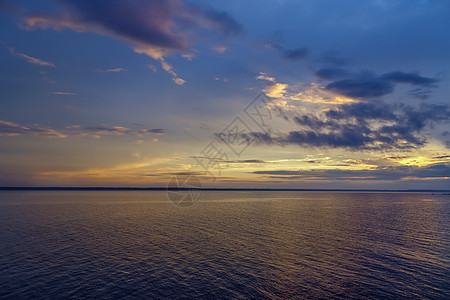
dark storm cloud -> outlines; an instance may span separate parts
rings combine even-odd
[[[380,167],[373,170],[355,170],[329,169],[325,170],[321,169],[305,170],[298,170],[294,171],[290,170],[278,170],[256,171],[252,172],[252,174],[266,175],[271,178],[286,179],[306,179],[310,178],[326,180],[391,180],[395,180],[411,178],[437,178],[448,177],[450,173],[450,166],[447,164],[438,164],[424,167],[406,166]]]
[[[402,104],[387,104],[381,101],[373,101],[368,103],[361,103],[343,104],[334,109],[329,110],[317,115],[309,113],[295,116],[291,120],[300,126],[300,130],[294,130],[284,134],[271,135],[267,133],[251,132],[240,136],[241,140],[248,143],[253,142],[270,145],[297,145],[307,147],[347,148],[351,150],[390,149],[409,149],[423,146],[427,141],[424,131],[438,123],[448,123],[450,119],[450,109],[448,105],[439,104],[422,104],[417,108]]]
[[[424,86],[428,87],[433,85],[439,81],[438,79],[424,77],[417,74],[411,73],[406,73],[398,71],[394,71],[396,72],[392,72],[381,75],[380,78],[391,82],[398,83],[408,83],[413,85]]]
[[[232,34],[242,32],[242,27],[228,13],[216,11],[211,8],[206,10],[197,5],[186,3],[181,0],[160,1],[156,0],[137,0],[131,1],[109,0],[58,0],[66,6],[66,11],[58,15],[45,15],[33,14],[26,17],[25,21],[30,26],[59,29],[67,27],[77,31],[87,31],[115,36],[139,47],[155,47],[170,50],[186,50],[192,42],[186,32],[199,28],[209,28],[225,34]]]

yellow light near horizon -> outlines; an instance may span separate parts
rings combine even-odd
[[[405,158],[397,161],[397,162],[403,165],[412,166],[422,167],[438,163],[439,162],[430,159],[423,156],[417,156],[419,157],[415,157]]]

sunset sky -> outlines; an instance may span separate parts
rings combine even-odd
[[[195,175],[205,187],[387,189],[450,189],[450,2],[418,0],[337,1],[329,0],[274,0],[244,1],[66,0],[18,1],[0,0],[0,186],[165,186],[174,175],[183,176]]]

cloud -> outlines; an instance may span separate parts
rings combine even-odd
[[[30,136],[38,136],[50,138],[64,138],[68,136],[63,133],[50,128],[40,127],[39,125],[35,124],[29,127],[19,125],[13,122],[4,121],[0,120],[0,136],[4,135],[9,136],[17,136],[21,135]]]
[[[260,144],[275,145],[297,145],[305,147],[345,148],[351,150],[357,150],[410,149],[424,146],[427,141],[425,130],[439,123],[448,123],[450,119],[450,109],[448,105],[428,104],[423,104],[416,108],[402,104],[387,104],[381,101],[373,101],[368,103],[362,102],[339,105],[335,108],[326,110],[317,115],[310,113],[298,114],[290,119],[301,128],[297,130],[292,130],[286,133],[273,134],[254,132],[243,134],[239,137],[243,143],[249,143],[253,141]]]
[[[376,78],[361,78],[359,79],[345,79],[333,82],[327,85],[326,88],[327,90],[332,91],[338,94],[354,98],[370,98],[379,97],[393,92],[394,88],[389,82]]]
[[[283,58],[287,59],[288,60],[297,60],[305,58],[309,52],[309,50],[308,49],[304,47],[305,48],[289,49],[284,49],[282,54]]]
[[[256,164],[266,163],[265,161],[256,159],[248,159],[246,160],[240,160],[235,162],[240,163],[258,163]]]
[[[243,29],[242,25],[237,22],[233,17],[226,12],[222,11],[217,11],[211,7],[209,7],[206,9],[200,9],[200,7],[195,7],[194,9],[195,11],[194,16],[198,17],[200,22],[205,24],[209,27],[214,29],[227,35],[238,34],[242,33]]]
[[[110,69],[107,69],[106,72],[116,72],[127,71],[123,68],[114,68]]]
[[[65,138],[69,136],[80,137],[88,137],[99,138],[103,135],[132,135],[141,137],[145,135],[162,135],[167,133],[164,129],[149,129],[133,130],[129,128],[121,126],[111,126],[103,125],[95,127],[83,127],[79,125],[71,125],[62,130],[58,129],[58,130],[46,127],[42,127],[37,124],[33,124],[32,126],[23,126],[12,122],[0,120],[0,135],[11,136],[17,136],[21,135],[28,136],[37,136],[53,138]]]
[[[340,57],[338,56],[337,52],[331,51],[325,53],[321,56],[320,60],[322,63],[329,64],[337,66],[342,66],[348,64],[348,60]]]
[[[151,135],[162,135],[167,132],[163,129],[149,129],[133,130],[129,128],[121,126],[110,126],[102,125],[95,127],[76,128],[81,133],[86,133],[98,135],[106,135],[110,134],[117,135],[130,135],[141,136],[150,134]]]
[[[445,159],[443,158],[448,159],[450,159],[450,155],[439,155],[441,156],[436,156],[432,158],[441,159]]]
[[[381,101],[372,101],[368,103],[362,102],[341,105],[334,109],[331,109],[325,112],[325,116],[333,120],[344,120],[355,119],[359,122],[362,122],[366,120],[397,120],[397,117],[395,113],[395,106],[387,104]]]
[[[178,85],[183,85],[186,81],[184,79],[178,78],[172,78],[173,83],[174,82]]]
[[[278,43],[271,43],[271,42],[264,45],[268,48],[274,49],[279,51],[284,59],[293,61],[303,59],[308,55],[309,51],[309,49],[305,47],[296,48],[292,49],[285,48],[282,44]]]
[[[263,91],[265,92],[267,96],[275,98],[278,98],[283,97],[286,92],[287,87],[288,89],[288,84],[278,83],[277,83],[275,78],[267,75],[266,73],[262,72],[260,72],[256,79],[259,80],[267,81],[269,83]]]
[[[67,92],[53,91],[55,92],[51,92],[51,94],[58,95],[76,95],[75,93]]]
[[[333,80],[337,79],[344,78],[350,75],[350,72],[346,70],[338,68],[322,68],[324,69],[319,69],[319,70],[315,72],[315,75],[322,79],[329,80]]]
[[[288,84],[278,83],[274,83],[266,88],[264,91],[265,92],[267,96],[274,98],[279,98],[283,97],[286,92],[287,87],[288,89]]]
[[[370,170],[354,170],[332,169],[295,170],[273,170],[257,171],[251,172],[252,174],[267,175],[271,178],[305,180],[391,180],[424,179],[449,179],[450,167],[448,164],[436,164],[429,166],[422,167],[410,166],[400,166],[380,167]]]
[[[127,134],[132,132],[132,130],[128,128],[120,126],[106,127],[108,126],[99,126],[97,127],[89,127],[85,128],[86,131],[101,135],[102,134],[111,134],[120,135]]]
[[[117,72],[127,71],[126,69],[119,67],[115,68],[113,68],[102,70],[104,69],[94,69],[94,72],[99,72],[101,73],[106,72],[119,73]]]
[[[361,99],[369,99],[383,96],[392,93],[394,90],[394,84],[399,83],[431,88],[436,86],[435,84],[440,81],[438,79],[425,77],[412,73],[406,73],[398,71],[383,74],[379,76],[369,72],[363,72],[357,75],[352,75],[348,73],[350,77],[343,79],[340,78],[345,77],[345,70],[337,69],[322,69],[315,73],[319,78],[330,80],[341,79],[327,84],[326,89],[335,93],[349,97]],[[425,99],[429,97],[431,92],[430,90],[416,89],[409,92],[409,95],[421,99]]]
[[[267,74],[263,72],[259,72],[259,74],[256,78],[256,79],[261,80],[263,80],[271,82],[275,82],[275,78],[273,77],[268,76]]]
[[[118,0],[59,0],[64,10],[57,14],[30,14],[23,19],[27,28],[50,28],[56,30],[68,28],[78,32],[90,32],[114,37],[132,46],[135,52],[145,54],[160,62],[163,68],[173,76],[173,81],[178,84],[183,84],[184,80],[178,78],[174,72],[167,71],[164,57],[172,51],[187,52],[193,43],[192,35],[195,30],[206,28],[224,35],[239,34],[242,30],[242,26],[235,21],[228,13],[216,11],[211,8],[205,9],[199,6],[179,0],[169,0],[165,1],[149,0],[122,1]]]
[[[217,81],[227,82],[230,80],[228,78],[222,77],[224,78],[218,77],[214,77],[213,79]]]
[[[433,78],[431,78],[423,77],[417,74],[413,73],[406,73],[398,71],[394,71],[396,72],[392,72],[381,75],[380,78],[391,82],[398,83],[408,83],[414,85],[427,87],[432,86],[440,80]]]
[[[292,100],[296,100],[304,102],[317,103],[338,104],[352,102],[356,102],[357,100],[352,98],[337,94],[332,92],[328,90],[324,87],[316,83],[312,83],[305,86],[302,92],[298,92],[291,97]]]
[[[36,64],[42,66],[55,67],[55,64],[52,62],[48,62],[44,60],[33,57],[22,53],[16,52],[13,48],[9,48],[10,53],[13,55],[26,59],[29,63]]]
[[[166,131],[163,129],[144,129],[137,132],[140,134],[152,134],[161,135],[166,134]]]
[[[228,47],[221,45],[223,46],[217,46],[213,48],[214,51],[220,54],[224,54],[226,52],[227,48]]]
[[[157,70],[155,66],[151,64],[147,64],[146,66],[151,70],[154,72],[157,72]]]
[[[266,161],[258,159],[248,159],[244,160],[222,160],[222,162],[232,164],[263,164],[267,163]]]
[[[412,90],[411,89],[408,93],[408,96],[416,98],[421,100],[425,100],[429,98],[431,95],[432,91],[429,89],[420,88],[416,88]]]

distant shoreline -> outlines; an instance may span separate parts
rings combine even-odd
[[[190,190],[190,188],[186,188],[148,187],[0,187],[0,191],[145,191],[184,190]],[[418,192],[441,193],[450,193],[450,190],[414,189],[399,189],[393,190],[389,189],[385,190],[367,189],[297,189],[279,188],[281,189],[273,188],[201,188],[202,191],[304,191],[313,192],[317,191],[334,192]]]

